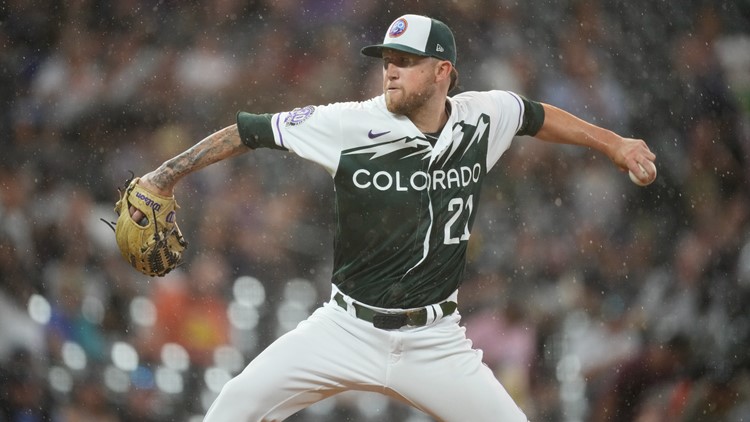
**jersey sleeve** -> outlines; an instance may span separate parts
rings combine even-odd
[[[299,156],[323,166],[331,175],[335,174],[342,146],[342,103],[319,106],[308,106],[281,113],[273,114],[271,124],[274,138],[277,145],[295,153]]]
[[[524,104],[522,98],[517,94],[507,91],[491,91],[487,93],[491,105],[487,109],[491,114],[491,120],[494,121],[492,136],[488,145],[487,164],[487,170],[491,169],[501,156],[510,146],[513,139],[523,126],[524,110]]]
[[[531,136],[535,136],[541,128],[544,122],[545,114],[542,104],[536,101],[529,100],[522,96],[520,96],[522,101],[524,110],[523,117],[523,122],[517,134],[520,136],[526,135]]]
[[[236,118],[238,130],[242,142],[251,149],[266,148],[270,148],[283,149],[275,144],[271,124],[272,114],[253,114],[245,112],[238,112]]]

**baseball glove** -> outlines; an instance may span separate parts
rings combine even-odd
[[[122,256],[137,270],[149,276],[163,276],[182,263],[183,252],[187,246],[187,242],[184,238],[175,220],[176,210],[179,208],[174,197],[166,197],[153,192],[138,184],[140,178],[132,177],[125,184],[123,190],[118,189],[121,198],[116,202],[114,210],[118,217],[114,225],[110,224],[114,231],[117,243]],[[138,222],[132,219],[129,210],[130,205],[143,213],[145,217]]]

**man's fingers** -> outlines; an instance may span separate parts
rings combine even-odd
[[[639,165],[643,166],[644,168],[649,167],[656,161],[656,156],[642,139],[625,139],[626,143],[622,152],[624,160],[623,165],[624,169],[640,173],[641,171]],[[646,173],[650,173],[648,168]]]
[[[145,226],[148,224],[148,220],[146,216],[139,210],[132,206],[129,207],[129,212],[133,221],[134,221],[141,226]]]

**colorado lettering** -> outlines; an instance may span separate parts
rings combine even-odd
[[[136,192],[136,197],[144,202],[147,206],[151,208],[155,211],[159,211],[161,207],[160,203],[156,202],[144,195],[140,192]]]
[[[397,171],[393,173],[385,171],[378,171],[374,173],[366,169],[359,169],[352,174],[352,182],[357,188],[364,189],[374,188],[381,191],[393,190],[398,191],[421,191],[429,188],[433,190],[465,187],[473,183],[478,183],[482,173],[482,164],[476,163],[472,167],[464,166],[447,170],[438,169],[431,172],[417,171],[407,175]]]

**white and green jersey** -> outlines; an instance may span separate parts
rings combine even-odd
[[[507,149],[523,124],[524,102],[518,95],[505,91],[465,92],[448,99],[451,113],[447,123],[436,140],[424,135],[408,118],[388,112],[383,95],[364,102],[337,103],[323,106],[309,106],[265,117],[266,127],[270,116],[270,128],[257,129],[258,116],[245,113],[238,113],[238,125],[243,141],[252,148],[266,147],[289,150],[324,167],[333,176],[335,192],[335,226],[333,283],[342,291],[362,303],[385,308],[413,308],[438,302],[449,296],[461,283],[465,266],[467,246],[476,213],[484,177]]]

